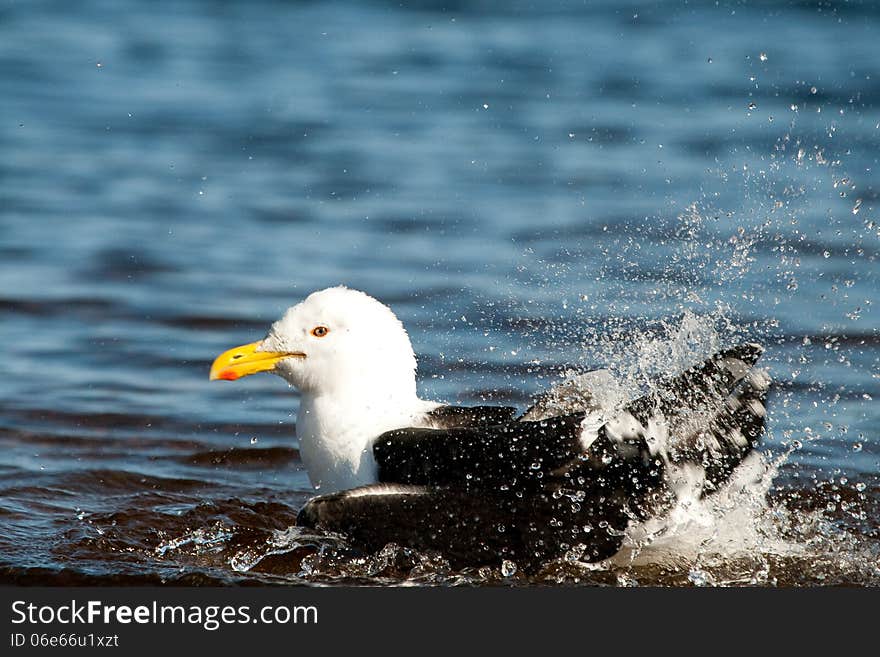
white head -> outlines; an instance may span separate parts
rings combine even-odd
[[[267,371],[280,375],[304,394],[315,397],[326,396],[370,401],[382,395],[387,401],[416,398],[416,361],[409,338],[402,324],[388,307],[363,292],[342,287],[334,287],[315,292],[298,304],[288,309],[282,318],[273,324],[265,340],[232,349],[220,355],[212,365],[210,378],[232,380],[258,372]]]

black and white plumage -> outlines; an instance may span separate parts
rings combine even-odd
[[[613,403],[581,385],[556,387],[520,416],[513,407],[457,407],[422,401],[415,395],[415,362],[406,332],[388,308],[365,294],[344,288],[333,288],[312,294],[275,324],[265,341],[227,352],[215,361],[211,378],[234,378],[270,368],[301,390],[302,398],[297,424],[301,450],[310,478],[322,494],[309,501],[299,514],[298,523],[344,534],[368,552],[392,542],[422,550],[436,550],[457,564],[494,563],[506,558],[530,565],[560,556],[574,546],[582,546],[582,559],[594,561],[610,557],[620,548],[627,524],[655,517],[669,509],[682,494],[705,496],[719,488],[754,446],[764,429],[767,376],[754,367],[763,350],[749,343],[723,351],[667,381],[658,382],[650,394],[625,403]]]

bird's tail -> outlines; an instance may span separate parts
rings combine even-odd
[[[670,421],[681,422],[693,417],[695,412],[716,409],[749,375],[763,352],[763,347],[753,343],[747,343],[717,353],[705,361],[668,380],[659,382],[652,393],[635,400],[626,405],[625,410],[642,421],[659,412]]]

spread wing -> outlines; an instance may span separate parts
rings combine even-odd
[[[761,354],[761,347],[749,344],[727,350],[657,386],[654,392],[626,404],[619,414],[605,421],[600,412],[585,412],[539,420],[514,420],[502,423],[447,428],[402,428],[380,435],[373,447],[380,482],[410,485],[447,486],[469,489],[518,488],[549,488],[574,474],[609,485],[609,478],[640,484],[632,493],[654,488],[666,467],[691,462],[706,468],[706,482],[716,488],[754,444],[763,429],[765,381],[752,368]]]
[[[628,403],[611,419],[596,410],[537,420],[514,419],[508,409],[440,412],[437,422],[445,416],[449,424],[397,429],[380,435],[373,448],[380,484],[316,498],[303,509],[302,522],[357,535],[418,546],[427,542],[451,555],[450,537],[478,531],[484,543],[518,558],[557,554],[569,544],[585,543],[589,546],[584,558],[600,559],[615,553],[628,520],[658,513],[674,499],[680,480],[697,481],[700,495],[710,493],[721,484],[755,444],[764,427],[764,399],[769,380],[753,367],[763,351],[759,346],[748,344],[724,351],[656,387],[652,393]],[[459,548],[475,557],[470,541],[462,536]],[[503,537],[498,536],[497,526],[509,528]]]

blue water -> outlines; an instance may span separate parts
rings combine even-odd
[[[0,305],[4,343],[0,398],[0,560],[5,580],[20,582],[132,581],[227,582],[252,577],[295,583],[338,577],[374,578],[375,572],[308,573],[293,556],[258,575],[233,569],[231,558],[289,526],[311,492],[295,448],[296,393],[275,377],[252,377],[235,385],[207,383],[207,368],[221,350],[262,337],[269,323],[310,291],[341,283],[364,290],[391,305],[411,332],[425,396],[464,404],[486,399],[524,405],[570,366],[656,373],[741,338],[762,341],[775,387],[765,448],[774,457],[794,449],[781,468],[778,485],[824,513],[830,526],[876,558],[880,492],[879,159],[880,147],[880,13],[870,2],[441,3],[128,2],[108,1],[4,3],[0,10]],[[877,581],[877,566],[867,575],[832,569],[821,577],[780,566],[780,583]],[[639,582],[668,581],[648,570]]]

